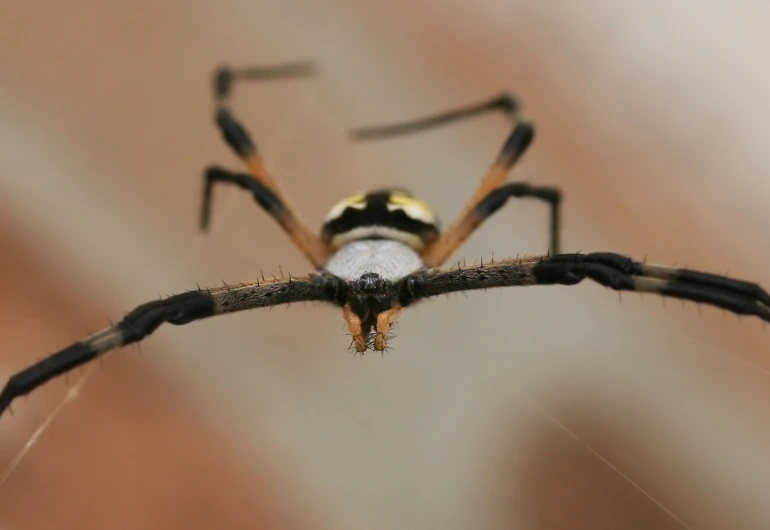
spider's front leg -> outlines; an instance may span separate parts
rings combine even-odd
[[[756,316],[770,323],[770,294],[756,283],[734,279],[724,276],[688,269],[659,266],[636,261],[620,254],[607,252],[597,252],[585,254],[562,254],[545,259],[533,270],[539,284],[572,284],[587,278],[614,290],[658,293],[663,296],[693,301],[719,307],[737,314]]]
[[[575,285],[587,278],[613,290],[657,293],[664,296],[708,304],[742,315],[752,315],[770,323],[770,294],[758,284],[694,270],[666,267],[646,264],[616,253],[597,252],[585,254],[564,254],[505,260],[481,266],[463,269],[419,271],[404,278],[398,286],[399,298],[402,305],[406,306],[422,299],[445,293],[499,287],[545,285]]]
[[[260,281],[189,292],[150,302],[141,305],[126,315],[123,320],[83,341],[77,342],[55,353],[11,377],[0,393],[0,416],[7,409],[15,398],[29,393],[56,376],[66,373],[112,350],[141,340],[152,333],[163,323],[181,325],[217,315],[257,308],[286,304],[303,301],[322,301],[341,306],[346,298],[346,283],[331,274],[324,273],[302,278],[291,278],[287,280]]]

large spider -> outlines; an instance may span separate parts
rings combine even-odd
[[[534,138],[533,125],[519,119],[517,102],[507,93],[483,103],[402,124],[353,130],[354,139],[384,137],[419,130],[490,111],[502,111],[510,117],[514,127],[495,160],[463,210],[445,232],[440,232],[436,215],[428,205],[404,190],[388,188],[351,196],[334,205],[325,220],[320,237],[309,230],[288,203],[243,126],[235,119],[228,103],[234,81],[301,76],[311,72],[310,65],[303,63],[264,68],[222,69],[216,71],[214,89],[217,107],[215,120],[226,142],[244,162],[250,173],[237,173],[216,166],[206,169],[200,229],[208,229],[213,188],[217,183],[232,184],[251,192],[258,204],[279,223],[317,270],[307,276],[259,280],[208,289],[200,289],[141,304],[118,323],[53,354],[11,377],[0,394],[0,416],[16,397],[27,394],[54,377],[74,369],[111,350],[142,340],[164,323],[179,325],[225,313],[304,301],[322,301],[341,307],[356,352],[386,350],[388,332],[403,308],[430,297],[451,292],[509,286],[552,285],[574,285],[587,278],[614,290],[647,292],[709,304],[737,313],[754,315],[770,323],[770,295],[757,284],[698,271],[650,265],[615,253],[559,254],[559,212],[561,193],[556,188],[502,182]],[[488,218],[512,197],[531,197],[547,202],[550,209],[550,247],[548,255],[486,262],[473,267],[437,268]]]

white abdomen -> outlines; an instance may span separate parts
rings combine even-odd
[[[358,278],[365,273],[376,273],[386,280],[395,281],[425,266],[417,251],[403,242],[392,240],[382,239],[380,240],[357,240],[347,243],[334,253],[325,266],[325,270],[345,280],[352,280]]]

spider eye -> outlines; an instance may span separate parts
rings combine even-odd
[[[323,239],[334,248],[339,248],[350,241],[366,239],[389,239],[403,242],[416,250],[421,250],[438,236],[439,222],[432,208],[425,202],[416,198],[408,191],[401,189],[383,189],[363,194],[357,194],[346,198],[335,204],[326,216],[322,235]]]

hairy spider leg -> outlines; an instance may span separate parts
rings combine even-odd
[[[426,264],[433,267],[441,265],[485,220],[506,203],[509,197],[541,199],[550,205],[549,253],[553,254],[560,252],[560,215],[561,193],[557,188],[536,186],[517,182],[502,187],[503,182],[512,168],[532,141],[535,127],[519,118],[519,104],[510,94],[504,93],[487,101],[415,120],[389,125],[353,129],[351,133],[354,139],[360,140],[379,139],[420,131],[495,111],[503,112],[513,123],[513,131],[501,150],[495,162],[487,173],[466,205],[446,231],[423,250],[422,256]]]
[[[243,125],[235,118],[229,107],[229,102],[233,84],[240,80],[260,80],[308,76],[313,72],[312,65],[308,63],[293,63],[289,64],[262,68],[254,67],[235,69],[223,67],[216,72],[214,79],[214,90],[217,107],[215,121],[226,142],[242,160],[249,170],[249,174],[232,172],[216,166],[209,167],[204,173],[204,187],[200,226],[204,231],[209,226],[214,183],[224,183],[234,185],[252,192],[256,201],[272,216],[287,233],[294,243],[313,265],[316,269],[321,270],[333,251],[319,236],[309,229],[282,192]]]

